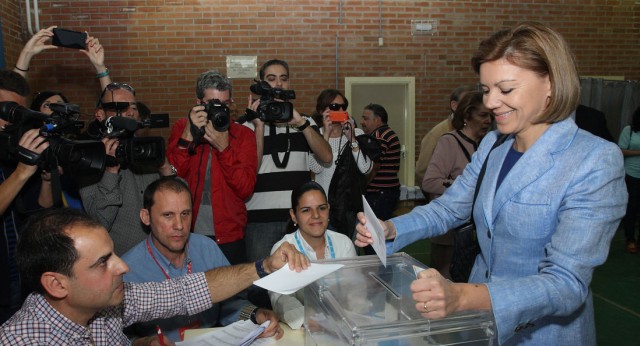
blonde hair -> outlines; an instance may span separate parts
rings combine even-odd
[[[553,123],[566,119],[577,106],[580,95],[580,84],[574,58],[567,43],[559,33],[550,27],[536,22],[523,22],[510,29],[498,31],[488,38],[482,41],[471,60],[474,71],[478,74],[483,63],[495,61],[503,58],[515,65],[534,72],[542,77],[548,76],[551,84],[551,94],[550,99],[545,109],[534,123]]]

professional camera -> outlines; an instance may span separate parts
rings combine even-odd
[[[251,85],[250,90],[254,93],[261,96],[259,105],[256,113],[258,118],[266,122],[286,122],[290,121],[293,115],[293,105],[288,100],[297,98],[294,90],[286,90],[278,88],[272,88],[266,81],[256,81],[255,84]],[[247,113],[247,121],[253,120],[256,115],[252,116]],[[277,102],[275,99],[282,100]]]
[[[104,146],[101,142],[92,140],[81,141],[71,139],[84,124],[77,120],[79,113],[77,105],[69,104],[50,104],[53,114],[49,115],[27,109],[14,102],[0,102],[0,118],[10,123],[0,134],[0,160],[11,162],[16,162],[21,159],[34,159],[40,168],[50,171],[59,166],[63,168],[64,172],[72,175],[95,176],[102,174],[104,170],[106,158]],[[27,130],[40,128],[40,135],[47,138],[50,146],[38,157],[19,148],[19,140]]]
[[[223,103],[218,99],[214,99],[204,104],[208,119],[212,122],[213,126],[216,131],[223,132],[228,130],[230,125],[230,111],[227,105]]]
[[[134,134],[138,129],[145,128],[160,128],[169,126],[168,115],[164,114],[151,117],[143,122],[139,122],[131,118],[119,116],[112,116],[105,120],[103,132],[105,137],[119,139],[119,144],[116,150],[115,162],[109,162],[111,166],[120,165],[124,168],[128,168],[135,173],[142,174],[157,173],[159,168],[165,163],[165,142],[163,137],[135,137]]]

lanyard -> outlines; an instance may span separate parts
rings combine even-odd
[[[171,278],[158,261],[154,255],[149,243],[149,238],[147,238],[146,241],[146,246],[148,251],[152,258],[160,269],[166,278],[167,279],[171,279]],[[187,266],[187,273],[190,274],[192,273],[192,265],[191,261],[188,261]]]
[[[331,239],[325,231],[325,235],[327,243],[329,247],[330,253],[330,257],[331,259],[335,259],[335,255],[333,245]],[[298,236],[300,232],[298,229],[294,235],[296,241],[299,249],[302,254],[308,257],[305,252],[304,248]]]

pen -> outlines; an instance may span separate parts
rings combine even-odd
[[[162,331],[159,326],[156,326],[157,330],[157,333],[159,341],[161,346],[165,346],[163,335]]]

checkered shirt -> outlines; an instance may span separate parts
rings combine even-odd
[[[0,327],[0,345],[110,345],[130,345],[130,342],[123,332],[123,328],[136,322],[149,321],[154,319],[171,317],[177,314],[186,315],[195,314],[211,307],[212,303],[204,273],[195,273],[171,280],[138,284],[125,282],[124,302],[120,305],[102,310],[90,321],[88,328],[74,323],[52,307],[42,295],[35,293],[30,294],[20,310],[10,319]]]

